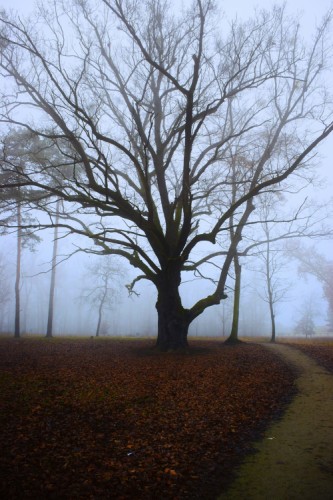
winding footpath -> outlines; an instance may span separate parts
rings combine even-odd
[[[281,420],[273,424],[266,432],[263,439],[256,446],[257,452],[247,457],[237,472],[237,477],[228,490],[220,496],[220,500],[333,500],[333,375],[297,349],[278,344],[264,345],[275,352],[296,369],[299,376],[296,381],[298,393],[292,402],[288,407]]]

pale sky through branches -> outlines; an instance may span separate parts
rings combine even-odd
[[[315,26],[319,24],[324,14],[331,8],[333,8],[333,0],[318,0],[314,2],[307,0],[286,0],[287,11],[292,15],[298,14],[300,18],[300,23],[305,37],[310,37],[314,32]],[[216,2],[221,12],[225,12],[227,17],[231,20],[237,16],[238,17],[245,19],[251,16],[256,8],[260,9],[264,8],[268,10],[277,4],[284,3],[274,0],[217,0]],[[320,147],[319,151],[323,156],[322,174],[328,179],[327,192],[333,192],[333,168],[329,157],[330,153],[333,149],[333,137],[329,137]],[[36,3],[35,0],[0,0],[0,8],[11,9],[16,10],[23,14],[30,13]],[[47,0],[40,0],[41,3],[47,4]],[[186,0],[185,4],[191,1]]]

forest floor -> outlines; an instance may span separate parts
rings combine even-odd
[[[18,339],[0,338],[0,496],[6,500],[26,498],[61,499],[77,498],[130,499],[214,499],[230,485],[244,456],[253,451],[256,440],[263,438],[271,422],[279,418],[300,391],[299,376],[291,364],[263,345],[245,343],[230,347],[218,341],[191,341],[192,349],[188,355],[154,352],[150,340],[90,339]],[[308,345],[298,345],[333,369],[333,346],[318,345],[316,352]]]
[[[287,499],[300,500],[333,500],[333,376],[332,372],[333,364],[332,346],[316,345],[297,343],[299,350],[284,344],[266,345],[274,352],[280,355],[298,371],[297,385],[298,393],[289,406],[282,419],[269,427],[264,436],[257,444],[257,453],[248,456],[237,472],[237,477],[229,489],[219,497],[224,500],[237,500],[245,498],[249,500],[262,500],[266,499],[283,500]],[[327,366],[327,370],[318,364],[315,359]]]

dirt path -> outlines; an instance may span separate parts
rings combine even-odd
[[[307,356],[296,349],[281,345],[269,345],[264,346],[273,350],[296,368],[300,374],[297,380],[298,394],[288,408],[282,419],[274,424],[267,431],[262,441],[257,444],[258,452],[248,457],[243,465],[239,469],[236,480],[227,491],[218,498],[222,500],[333,500],[333,375],[321,367]]]

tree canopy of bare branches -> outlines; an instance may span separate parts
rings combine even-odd
[[[49,195],[63,199],[65,212],[60,224],[70,232],[89,237],[91,251],[122,256],[139,271],[133,286],[141,279],[150,280],[157,288],[158,346],[163,349],[186,348],[188,327],[206,308],[218,303],[224,298],[227,275],[247,224],[255,215],[255,198],[262,193],[279,188],[288,177],[298,173],[312,159],[316,147],[333,131],[332,112],[328,90],[324,84],[330,62],[329,13],[315,32],[311,44],[304,45],[297,20],[287,17],[283,6],[260,12],[248,21],[216,22],[219,13],[211,0],[195,0],[189,9],[178,9],[164,0],[135,2],[127,0],[58,0],[44,5],[36,16],[27,21],[5,13],[0,15],[0,67],[3,86],[0,114],[1,123],[27,130],[34,137],[52,141],[62,154],[62,160],[51,157],[44,162],[27,161],[24,170],[3,158],[2,171],[15,173],[0,188],[21,187],[33,193],[35,206],[51,214],[49,226],[53,224],[52,205],[45,201]],[[186,309],[182,303],[180,287],[184,273],[198,272],[213,261],[220,267],[220,274],[210,293]],[[73,165],[71,174],[62,174],[64,163]]]

